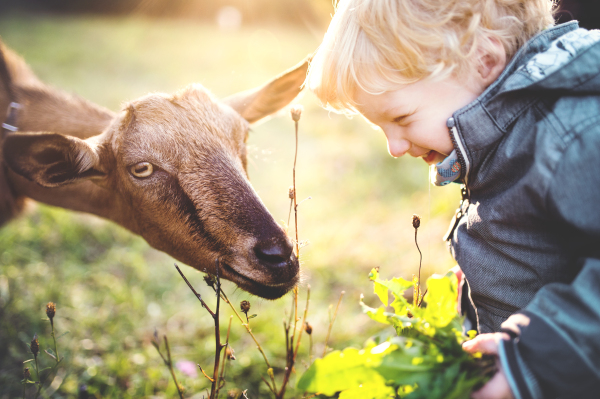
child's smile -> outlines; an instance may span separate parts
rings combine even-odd
[[[426,79],[405,86],[399,89],[375,95],[367,93],[359,89],[356,95],[357,108],[361,114],[374,124],[380,127],[386,135],[389,153],[394,157],[399,157],[407,153],[414,157],[422,157],[427,164],[434,164],[441,161],[452,152],[454,148],[445,122],[454,112],[473,101],[483,92],[484,88],[476,84],[472,88],[460,83],[457,79],[451,78],[441,80]]]

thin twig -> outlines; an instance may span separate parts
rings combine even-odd
[[[248,324],[244,322],[242,318],[237,311],[235,307],[228,298],[221,288],[220,292],[222,299],[228,304],[234,313],[241,323],[246,329],[246,330],[250,335],[256,344],[258,349],[262,355],[265,362],[268,368],[269,369],[273,369],[263,349],[258,341],[252,332]],[[274,394],[276,394],[276,386],[275,382],[274,377],[271,372],[270,376],[273,387],[269,386],[269,387]]]
[[[220,326],[219,322],[220,308],[220,302],[221,296],[219,293],[221,290],[221,286],[219,274],[219,259],[217,258],[215,262],[216,276],[216,295],[217,299],[216,306],[216,310],[213,316],[215,328],[215,356],[211,389],[211,399],[216,399],[218,394],[218,390],[217,386],[218,378],[220,357],[220,353],[224,345],[220,342]]]
[[[337,305],[332,319],[329,324],[328,331],[326,336],[325,345],[322,358],[326,355],[327,350],[327,346],[332,328],[334,322],[341,303],[343,297],[346,291],[342,291]]]
[[[199,300],[204,308],[208,311],[213,318],[214,320],[215,315],[213,312],[204,301],[201,296],[193,287],[185,276],[180,269],[176,263],[175,266],[177,270],[188,286]]]
[[[420,293],[421,291],[421,275],[422,257],[422,253],[418,245],[417,236],[418,228],[415,228],[415,243],[420,255],[419,269],[418,276],[417,298],[417,306],[420,307],[422,301],[422,297]]]
[[[229,348],[229,340],[231,325],[233,317],[234,316],[230,316],[225,345],[224,346],[226,349],[223,354],[221,369],[220,375],[219,377],[219,381],[217,385],[217,395],[216,395],[218,398],[219,391],[225,384],[224,378],[225,372],[225,368],[227,352],[227,348],[228,349],[232,350]]]
[[[173,379],[176,386],[177,391],[179,395],[180,399],[183,399],[183,390],[181,386],[179,384],[176,378],[176,376],[174,372],[173,367],[171,355],[167,337],[165,334],[163,337],[165,343],[167,354],[168,360],[168,364],[167,364],[170,371]]]
[[[287,341],[286,344],[286,352],[287,366],[285,371],[284,378],[281,388],[277,397],[279,399],[283,399],[285,394],[285,390],[294,367],[295,362],[301,340],[301,338],[304,328],[301,328],[299,332],[296,340],[296,344],[295,349],[293,346],[294,342],[294,338],[293,336],[288,348]],[[305,323],[308,310],[310,298],[310,286],[308,286],[307,291],[307,296],[306,305],[302,320],[302,327]],[[286,342],[287,340],[287,335],[288,335],[286,330]]]
[[[57,365],[60,361],[58,352],[57,347],[55,334],[53,322],[53,318],[50,318],[51,325],[52,329],[51,335],[53,339],[54,344],[54,348],[56,359],[56,363]]]
[[[213,381],[213,379],[209,376],[207,374],[203,369],[200,364],[197,364],[200,370],[205,377],[212,383]]]
[[[306,318],[308,310],[310,299],[310,285],[308,285],[307,290],[307,296],[306,305],[302,320],[302,327],[304,327],[305,326]],[[294,360],[295,360],[299,347],[301,339],[302,333],[304,330],[304,328],[301,328],[298,337],[295,350],[294,353]]]
[[[298,225],[297,220],[298,222],[297,211],[297,203],[296,180],[296,168],[298,149],[298,122],[299,121],[295,120],[295,152],[293,168],[293,196],[295,219],[295,225],[296,247],[296,255],[299,260],[299,248],[298,229]]]

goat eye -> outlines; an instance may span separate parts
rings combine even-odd
[[[139,178],[145,178],[149,176],[153,173],[153,166],[151,163],[147,162],[140,162],[130,167],[130,172],[134,177]]]

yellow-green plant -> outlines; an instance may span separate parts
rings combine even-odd
[[[381,279],[377,268],[368,275],[374,286],[374,291],[383,304],[377,308],[368,307],[361,298],[360,303],[365,313],[375,321],[392,326],[397,334],[386,339],[370,339],[362,349],[348,348],[342,351],[335,351],[321,359],[317,359],[298,381],[298,388],[304,391],[331,397],[339,394],[340,399],[360,398],[365,399],[401,398],[420,399],[450,399],[469,398],[471,391],[485,382],[494,371],[494,361],[479,354],[471,355],[463,351],[461,344],[469,338],[462,333],[462,317],[456,312],[457,296],[457,277],[452,273],[442,276],[432,276],[427,281],[427,290],[422,301],[410,303],[405,299],[404,292],[411,287],[418,288],[418,284],[401,278]],[[391,305],[393,312],[387,311],[391,292],[393,299]]]

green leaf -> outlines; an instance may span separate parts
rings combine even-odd
[[[50,349],[46,349],[45,352],[47,354],[51,357],[56,360],[56,357],[52,349],[48,348]]]
[[[374,285],[374,290],[375,294],[379,297],[384,306],[388,306],[389,301],[388,294],[388,288],[384,285],[377,281],[373,281]]]
[[[388,292],[390,290],[397,300],[404,299],[404,291],[412,286],[412,282],[406,280],[402,278],[394,278],[391,280],[384,280],[379,278],[379,273],[377,269],[372,269],[369,277],[374,284],[374,291],[378,296],[383,304],[387,307],[389,303]]]
[[[70,331],[67,331],[63,333],[57,337],[56,338],[57,340],[62,337],[70,333]]]
[[[339,399],[387,399],[394,396],[394,389],[391,387],[386,385],[384,377],[376,376],[371,380],[356,387],[340,392]]]
[[[438,328],[447,326],[452,321],[459,316],[457,312],[457,279],[454,273],[450,273],[445,276],[433,275],[427,281],[427,285],[428,289],[425,300],[427,304],[423,317],[434,327]]]
[[[388,320],[387,312],[385,312],[385,308],[383,307],[379,307],[378,309],[372,308],[366,305],[361,300],[360,303],[364,313],[366,313],[369,317],[375,321],[385,324],[391,324]]]
[[[297,384],[298,389],[307,392],[318,392],[330,396],[338,392],[356,388],[363,384],[379,380],[381,380],[381,376],[371,367],[376,367],[380,362],[385,352],[373,354],[368,350],[360,350],[352,348],[348,348],[343,351],[334,351],[321,359],[317,359],[303,375],[299,380]]]

